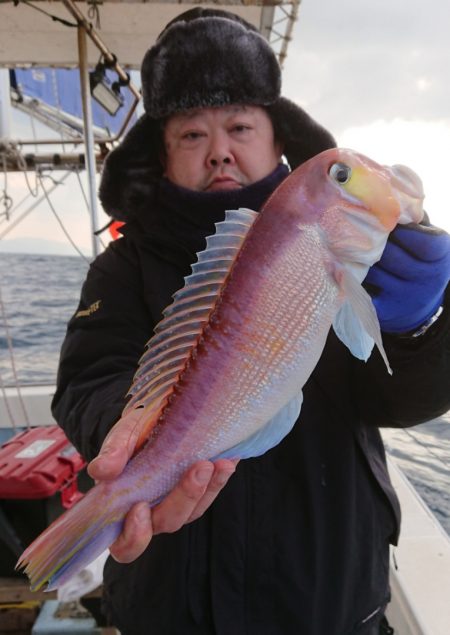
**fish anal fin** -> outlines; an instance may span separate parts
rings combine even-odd
[[[242,459],[260,456],[277,445],[291,430],[299,416],[304,395],[300,392],[284,406],[261,428],[247,439],[223,452],[212,460],[223,458],[238,458]]]

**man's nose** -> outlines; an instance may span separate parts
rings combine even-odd
[[[214,168],[220,166],[234,163],[234,156],[228,140],[225,136],[217,135],[211,141],[211,142],[207,158],[207,166]]]

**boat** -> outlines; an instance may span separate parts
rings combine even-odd
[[[5,95],[11,96],[15,107],[29,113],[59,133],[64,142],[58,152],[54,151],[56,139],[9,139],[11,145],[0,144],[0,155],[6,172],[22,173],[24,177],[36,169],[59,170],[87,169],[93,256],[102,249],[98,236],[99,222],[96,194],[96,175],[107,153],[123,135],[140,105],[140,92],[130,79],[129,73],[138,68],[144,53],[165,25],[190,3],[165,1],[149,2],[105,0],[101,3],[66,0],[38,1],[33,6],[26,0],[15,2],[2,0],[0,4],[0,68],[17,70],[49,68],[76,69],[79,74],[82,98],[82,117],[67,113],[36,98],[21,94],[17,87],[8,85],[9,77],[0,71],[0,113],[5,104]],[[450,631],[450,605],[448,601],[450,586],[450,539],[391,456],[388,467],[403,508],[403,523],[399,546],[392,550],[391,561],[392,598],[387,614],[395,633],[402,635],[447,635]],[[16,385],[0,386],[0,444],[26,427],[27,412],[32,414],[31,427],[44,429],[56,424],[49,411],[55,385]],[[223,4],[256,26],[272,45],[282,63],[286,57],[294,23],[298,15],[300,0],[268,0],[262,3],[257,0],[230,1],[201,6],[216,7]],[[95,125],[92,116],[90,72],[100,66],[102,70],[113,74],[121,92],[127,92],[130,97],[127,112],[114,132]],[[13,578],[0,581],[0,606],[29,603],[31,598],[23,582]],[[50,622],[68,618],[58,616],[58,602],[54,595],[43,604],[44,598],[40,594],[37,598],[43,621]],[[0,140],[9,124],[0,117]],[[107,632],[90,624],[91,633]]]
[[[394,460],[390,458],[389,463],[389,470],[392,482],[399,498],[402,510],[402,524],[399,545],[391,550],[390,579],[392,598],[387,610],[388,623],[394,628],[394,633],[402,635],[448,635],[450,628],[450,604],[448,600],[450,585],[450,538]]]

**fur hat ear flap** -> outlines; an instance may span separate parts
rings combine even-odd
[[[321,152],[337,145],[333,136],[301,108],[291,101],[281,96],[275,103],[266,108],[272,121],[276,140],[283,144],[283,152],[292,170]]]
[[[119,146],[112,151],[107,157],[104,164],[99,191],[99,197],[105,212],[117,220],[128,221],[152,200],[155,187],[162,175],[163,170],[159,155],[162,147],[162,131],[160,122],[150,119],[144,114],[129,131]]]

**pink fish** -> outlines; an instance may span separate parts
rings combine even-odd
[[[96,485],[77,505],[54,522],[23,554],[17,566],[24,567],[35,590],[47,583],[47,589],[56,588],[89,563],[115,540],[122,528],[124,516],[133,504],[144,499],[152,506],[167,494],[187,468],[197,460],[224,457],[246,458],[260,455],[277,444],[291,430],[301,410],[302,388],[317,364],[331,326],[356,357],[367,360],[375,341],[388,367],[375,310],[361,283],[369,267],[381,257],[389,232],[399,223],[421,222],[423,193],[420,180],[410,169],[401,166],[381,167],[369,159],[349,150],[333,149],[320,154],[295,170],[272,195],[259,214],[247,209],[229,211],[192,268],[192,272],[159,323],[141,358],[122,417],[138,408],[145,424],[135,454],[117,480]]]

